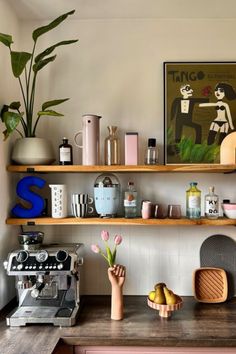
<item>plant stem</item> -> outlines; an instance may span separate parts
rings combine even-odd
[[[20,77],[18,78],[21,90],[21,91],[23,98],[26,111],[27,111],[27,107],[26,100],[24,92],[22,83]]]
[[[26,113],[28,130],[29,136],[31,136],[32,130],[32,123],[33,111],[34,97],[33,90],[35,90],[35,75],[32,83],[31,92],[31,96],[30,93],[30,85],[32,68],[35,50],[36,45],[36,41],[35,40],[33,47],[31,55],[30,65],[29,67],[28,80],[26,77],[26,83],[27,101],[27,111]]]
[[[29,68],[28,79],[26,79],[26,83],[27,97],[27,101],[29,104],[29,90],[31,75],[33,60],[36,44],[36,42],[34,42],[33,48],[32,50],[30,64]]]
[[[17,110],[20,116],[20,120],[24,130],[25,136],[27,136],[27,126],[22,116],[20,111],[19,110],[18,108]]]
[[[99,253],[105,258],[108,263],[110,267],[114,267],[113,266],[110,262],[108,258],[101,252]]]
[[[29,108],[29,115],[28,124],[30,127],[30,131],[32,134],[32,121],[33,113],[34,101],[35,95],[36,79],[37,75],[38,74],[34,73],[34,77],[32,83],[31,92]]]
[[[22,138],[24,138],[23,134],[16,128],[15,129],[19,134]]]
[[[35,134],[36,128],[40,118],[40,115],[38,115],[38,116],[33,129],[33,136],[35,136]]]
[[[27,104],[26,99],[23,88],[22,83],[20,77],[18,78],[21,90],[22,96],[23,96],[24,104],[26,112],[26,117],[27,115]]]

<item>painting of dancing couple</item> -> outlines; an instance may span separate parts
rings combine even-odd
[[[165,137],[165,164],[188,164],[219,163],[220,146],[225,137],[236,130],[236,63],[232,62],[192,62],[188,63],[182,62],[164,62],[164,79]]]

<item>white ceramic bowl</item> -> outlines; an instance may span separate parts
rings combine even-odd
[[[231,219],[236,219],[236,203],[230,203],[226,204],[222,203],[222,207],[223,211],[226,216],[227,217]]]

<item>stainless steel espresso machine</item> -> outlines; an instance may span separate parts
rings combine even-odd
[[[12,326],[24,326],[27,324],[34,324],[39,323],[52,324],[56,326],[71,326],[75,324],[79,308],[79,292],[80,274],[79,269],[83,262],[81,255],[82,244],[63,244],[59,245],[42,245],[41,249],[28,250],[24,249],[13,251],[8,255],[8,259],[4,264],[6,270],[8,275],[16,277],[16,287],[18,291],[18,295],[19,305],[7,319],[7,325]]]

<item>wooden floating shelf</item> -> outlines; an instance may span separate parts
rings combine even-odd
[[[27,225],[31,226],[38,225],[119,225],[126,226],[126,225],[139,226],[192,226],[196,225],[201,226],[236,226],[236,219],[221,218],[214,220],[204,218],[198,219],[189,219],[185,218],[177,219],[149,219],[145,220],[141,218],[128,219],[124,218],[100,218],[96,217],[82,218],[69,217],[65,218],[60,218],[42,217],[40,218],[29,219],[19,218],[9,218],[6,220],[6,224],[11,225]]]
[[[236,171],[236,164],[227,165],[215,164],[186,165],[134,165],[130,166],[126,165],[106,166],[102,165],[96,166],[74,165],[34,165],[30,166],[26,165],[9,165],[6,170],[10,172],[33,173],[35,172],[42,173],[91,173],[114,172],[118,173],[129,172],[159,173],[177,172],[182,173],[190,172],[195,173],[228,173]]]

